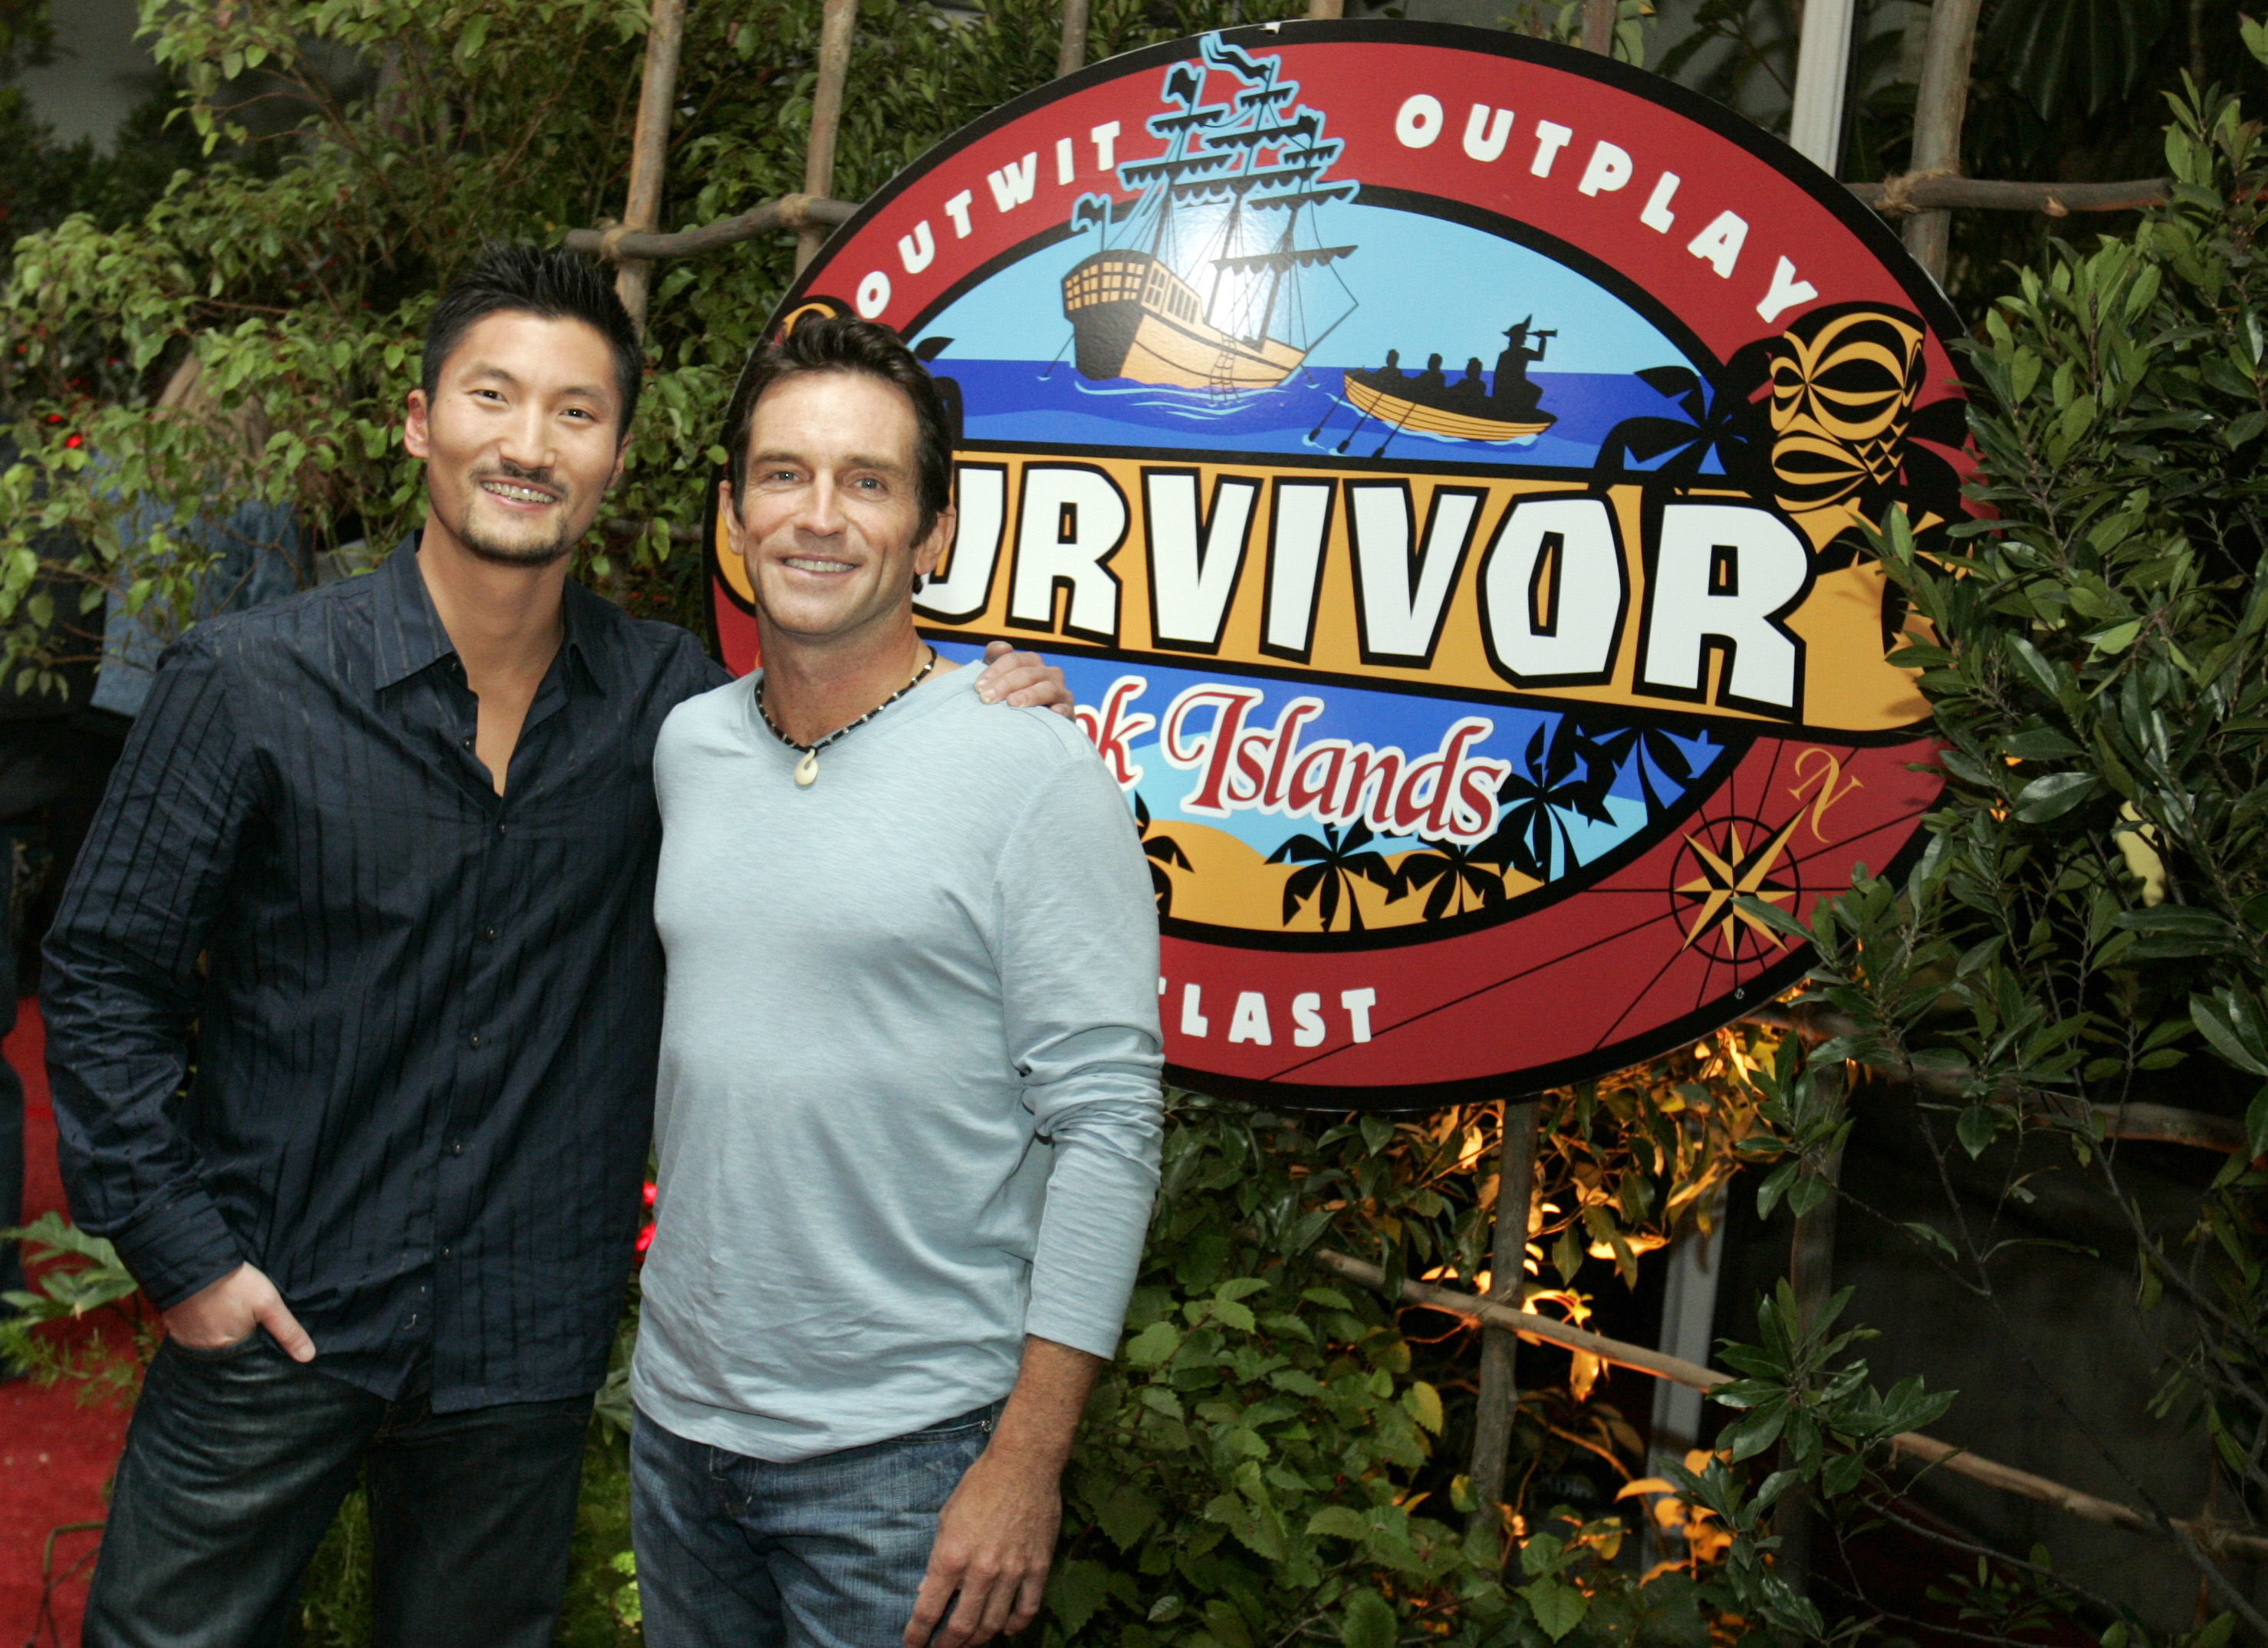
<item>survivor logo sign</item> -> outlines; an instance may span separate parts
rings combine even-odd
[[[1860,527],[1899,504],[1925,534],[1955,514],[1964,432],[1942,299],[1840,187],[1732,115],[1625,66],[1500,33],[1371,22],[1245,29],[1111,60],[1007,107],[930,154],[840,231],[786,299],[780,319],[850,311],[894,327],[929,361],[959,419],[956,545],[917,604],[932,640],[961,656],[1001,636],[1061,660],[1144,839],[1166,935],[1160,994],[1170,1063],[1188,1083],[1295,1104],[1393,1106],[1519,1092],[1641,1060],[1737,1015],[1799,972],[1803,962],[1742,900],[1794,910],[1902,857],[1934,791],[1914,682],[1889,662],[1904,613],[1860,550]],[[740,568],[713,555],[713,612],[728,661],[752,667],[755,636]]]

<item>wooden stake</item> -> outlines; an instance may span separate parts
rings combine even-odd
[[[1915,177],[1950,176],[1958,174],[1966,95],[1981,0],[1933,0],[1918,92],[1911,171]],[[1904,240],[1910,251],[1935,280],[1942,282],[1947,271],[1950,217],[1947,211],[1917,211],[1904,226]]]
[[[1085,63],[1089,23],[1089,0],[1064,0],[1061,43],[1057,73],[1058,78],[1076,72]]]
[[[654,0],[645,54],[624,218],[621,228],[623,233],[651,231],[657,224],[665,179],[669,127],[682,41],[686,0]],[[652,273],[651,263],[633,259],[621,259],[616,279],[617,294],[642,336],[644,330]]]
[[[1585,0],[1581,21],[1580,44],[1583,49],[1602,55],[1611,55],[1618,11],[1617,0]]]
[[[824,0],[804,192],[816,200],[829,197],[850,45],[856,17],[856,0]],[[827,240],[827,228],[809,224],[799,232],[794,266],[799,274],[812,260]]]
[[[1499,1183],[1494,1222],[1490,1299],[1516,1312],[1521,1309],[1526,1253],[1536,1159],[1539,1101],[1531,1099],[1501,1105]],[[1508,1451],[1518,1393],[1514,1365],[1517,1338],[1500,1326],[1484,1325],[1470,1479],[1476,1504],[1469,1526],[1476,1531],[1494,1526],[1501,1514]]]

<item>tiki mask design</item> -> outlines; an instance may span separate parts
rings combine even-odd
[[[1908,425],[1922,381],[1924,332],[1917,316],[1867,303],[1835,307],[1806,315],[1779,338],[1771,351],[1770,419],[1774,436],[1771,458],[1776,502],[1793,514],[1862,500],[1892,484],[1903,460]]]

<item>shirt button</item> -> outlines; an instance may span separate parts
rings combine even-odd
[[[465,1152],[465,1145],[463,1140],[453,1140],[448,1145],[448,1153],[453,1157],[461,1157]]]
[[[490,925],[482,929],[482,937],[487,940],[493,941],[497,937],[497,928],[493,925]]]
[[[482,1038],[480,1032],[475,1031],[469,1033],[468,1037],[468,1046],[474,1048],[477,1048],[482,1045]]]
[[[496,833],[499,838],[506,834],[506,824],[499,820],[496,826]]]
[[[475,745],[475,737],[468,735],[460,738],[460,746],[470,750]]]
[[[445,1245],[440,1250],[440,1257],[446,1260],[453,1257],[453,1248]]]

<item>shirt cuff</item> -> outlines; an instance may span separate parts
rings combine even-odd
[[[246,1261],[238,1243],[210,1198],[200,1188],[139,1216],[111,1234],[113,1245],[157,1309],[162,1312],[228,1275]]]

